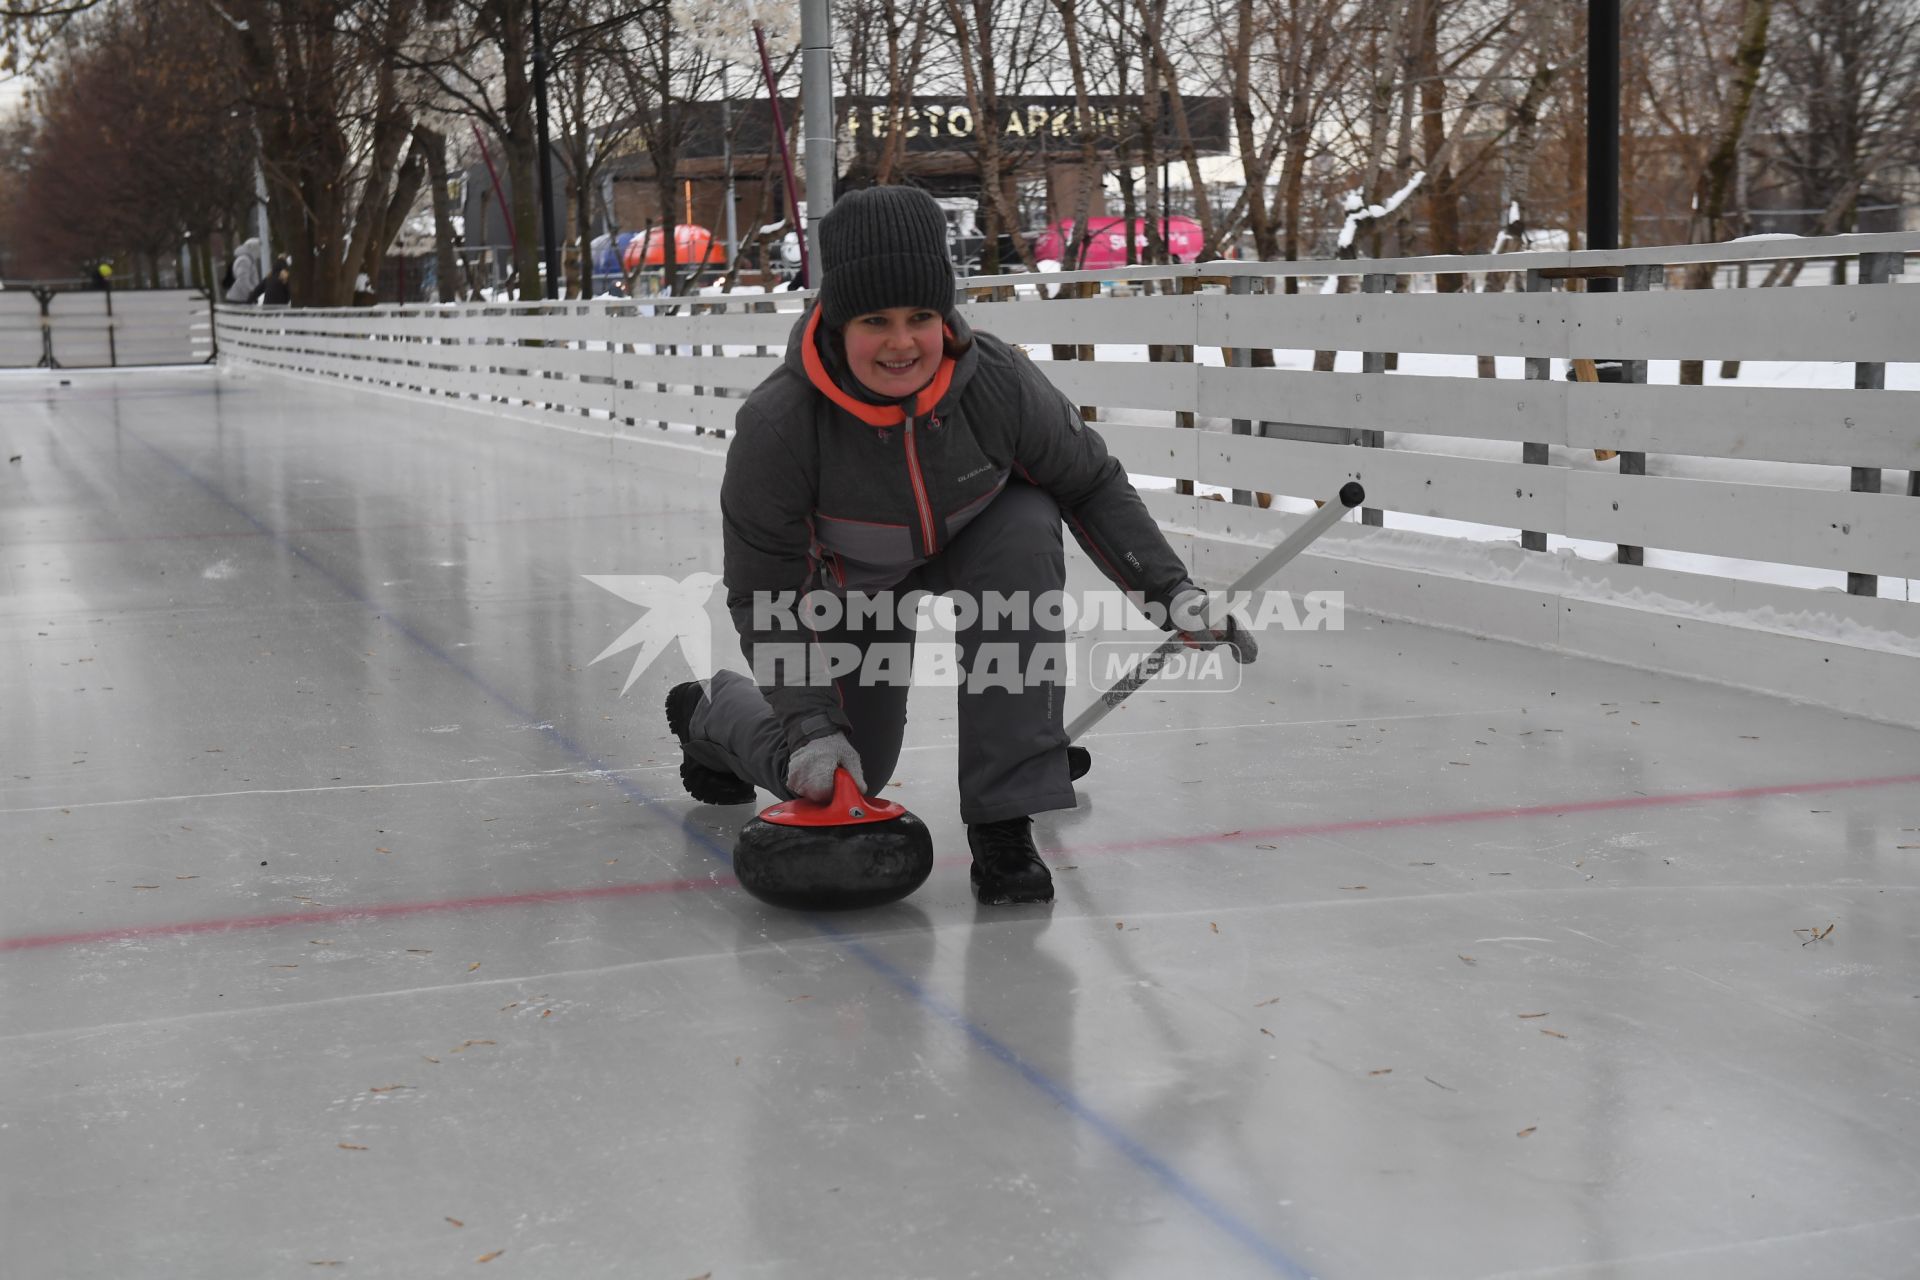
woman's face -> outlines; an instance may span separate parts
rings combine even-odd
[[[855,378],[870,391],[884,398],[902,398],[916,393],[934,379],[943,355],[943,321],[938,312],[922,308],[896,307],[857,316],[847,324],[844,335],[848,365]]]

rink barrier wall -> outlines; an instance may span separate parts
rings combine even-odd
[[[80,281],[34,282],[0,284],[0,368],[39,368],[65,369],[211,363],[214,359],[214,314],[210,296],[200,289],[97,289]]]
[[[1305,263],[1225,263],[965,280],[963,311],[974,326],[1031,347],[1042,370],[1085,412],[1132,474],[1176,482],[1144,491],[1150,507],[1204,581],[1228,581],[1296,522],[1305,502],[1359,479],[1369,491],[1363,522],[1336,526],[1283,585],[1338,587],[1369,612],[1790,696],[1897,723],[1920,723],[1920,604],[1877,595],[1878,578],[1920,579],[1920,391],[1884,389],[1886,364],[1920,361],[1920,298],[1899,277],[1920,236],[1900,233],[1610,251]],[[221,308],[216,319],[222,361],[480,409],[494,416],[617,443],[607,456],[715,475],[740,399],[775,368],[805,295],[755,294],[644,301],[623,300],[279,311]],[[1646,386],[1646,360],[1828,361],[1851,367],[1852,389],[1731,385]],[[1858,283],[1684,290],[1677,270],[1691,263],[1766,265],[1797,261]],[[1843,591],[1645,565],[1646,549],[1844,575]],[[1525,379],[1386,372],[1390,353],[1520,358]],[[1251,367],[1259,348],[1300,355],[1316,349],[1361,352],[1361,372]],[[1503,543],[1383,526],[1385,512],[1517,531]],[[1589,358],[1624,360],[1624,383],[1564,382],[1554,363]],[[1497,272],[1515,291],[1424,293],[1438,274],[1479,283],[1469,272]],[[1614,546],[1613,562],[1544,552],[1549,535]],[[1724,465],[1727,478],[1646,474],[1648,455],[1692,469]],[[1102,346],[1156,357],[1095,360]],[[1617,292],[1585,292],[1593,279],[1615,279]]]

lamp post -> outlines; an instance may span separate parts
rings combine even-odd
[[[819,287],[817,225],[833,205],[836,161],[833,92],[831,77],[831,22],[828,0],[801,0],[802,40],[803,113],[805,121],[805,166],[807,185],[806,236],[811,246],[807,283],[808,287]]]
[[[1588,0],[1588,62],[1587,249],[1596,250],[1619,248],[1620,86],[1620,0]],[[1588,286],[1593,291],[1610,291],[1615,283],[1610,279],[1593,279]]]
[[[720,69],[721,88],[723,160],[725,171],[725,229],[727,248],[726,271],[730,274],[733,270],[740,251],[736,215],[735,177],[732,150],[731,96],[727,65],[723,62]]]

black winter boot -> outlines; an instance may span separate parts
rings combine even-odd
[[[680,774],[683,785],[693,798],[709,805],[730,805],[751,803],[757,793],[753,785],[731,773],[720,771],[699,763],[683,752]],[[665,708],[669,727],[683,746],[688,741],[692,715],[706,694],[700,682],[690,681],[674,687],[666,697]]]
[[[1091,767],[1091,757],[1088,749],[1075,745],[1070,745],[1067,749],[1070,777],[1070,781],[1076,781],[1089,772]]]
[[[973,857],[970,879],[975,897],[983,905],[1052,902],[1054,894],[1050,873],[1035,849],[1030,832],[1031,819],[1023,816],[996,822],[968,825],[968,838]]]

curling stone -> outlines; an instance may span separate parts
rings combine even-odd
[[[736,843],[733,864],[739,883],[752,896],[777,907],[808,911],[858,909],[901,900],[925,882],[933,866],[933,845],[927,826],[900,805],[863,796],[846,769],[836,770],[834,795],[822,804],[799,798],[770,806],[745,825]]]

